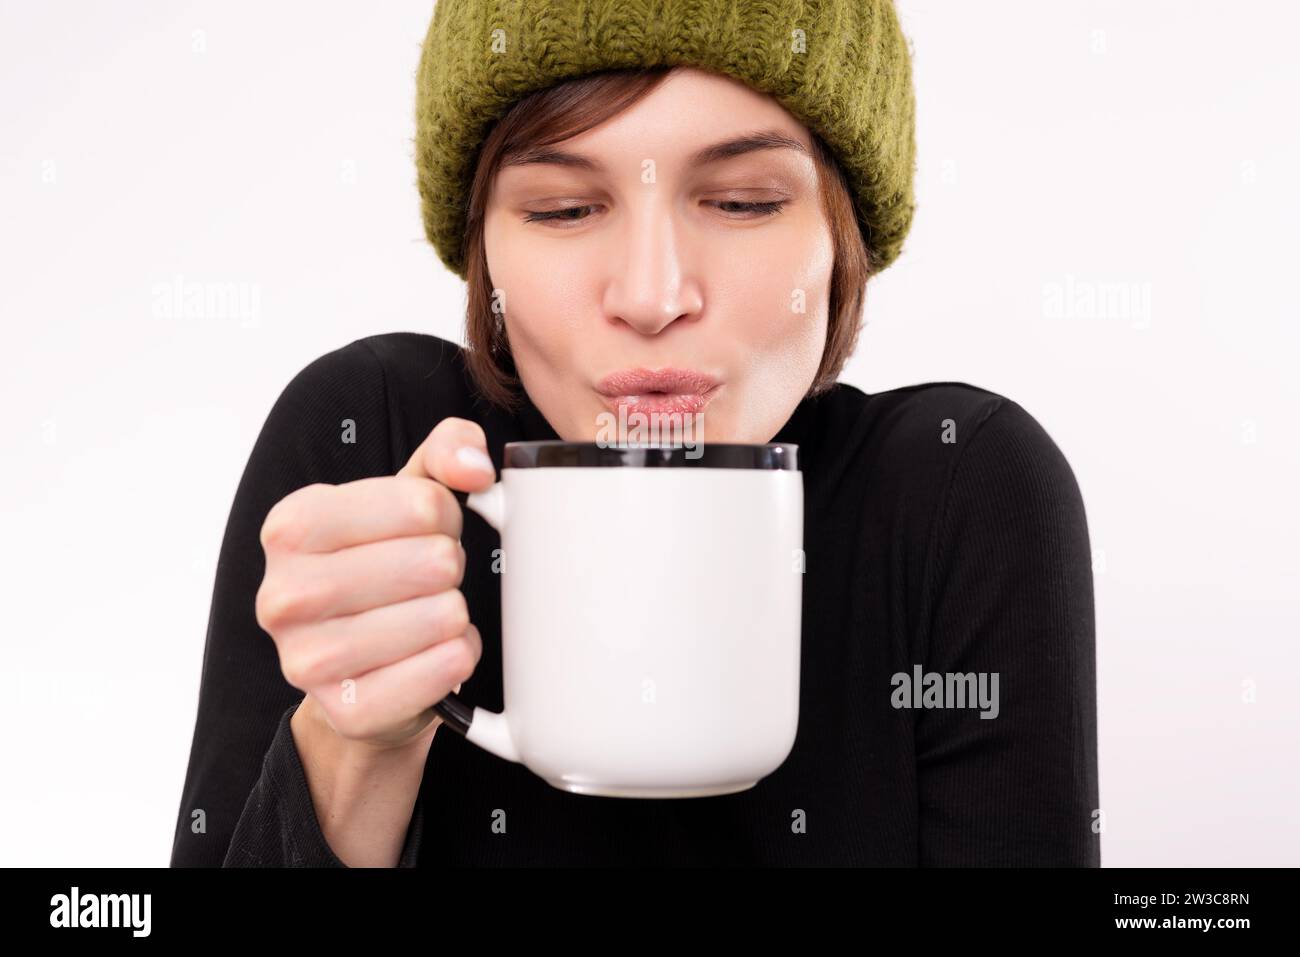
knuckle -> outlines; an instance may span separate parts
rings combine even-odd
[[[414,495],[414,506],[419,520],[423,527],[432,530],[446,526],[455,528],[459,517],[459,505],[450,490],[439,482],[428,480],[419,483]]]
[[[416,547],[411,562],[410,572],[415,578],[418,585],[427,590],[429,585],[434,581],[439,573],[442,559],[436,544],[432,544],[427,540],[421,540]]]
[[[421,481],[416,483],[411,496],[412,507],[420,526],[429,529],[436,528],[442,512],[442,503],[437,491],[440,486],[436,483],[431,481]]]
[[[317,639],[309,643],[295,658],[297,675],[306,686],[311,687],[330,684],[345,677],[340,670],[343,663],[343,647],[341,642]]]
[[[473,673],[478,663],[478,653],[470,641],[462,636],[451,640],[452,649],[449,653],[446,665],[446,676],[456,681],[466,681]]]
[[[297,490],[275,503],[266,516],[260,531],[259,540],[265,550],[281,549],[288,550],[296,548],[305,536],[308,525],[308,515],[313,501],[318,498],[321,490],[327,487],[324,483],[314,483]]]
[[[262,525],[259,537],[260,543],[264,550],[269,551],[278,548],[289,547],[294,523],[292,508],[282,500],[272,507]]]
[[[271,632],[270,624],[267,612],[267,605],[269,601],[269,591],[265,578],[256,592],[254,604],[256,622],[263,631]]]
[[[255,601],[256,620],[261,628],[269,633],[273,633],[289,620],[288,599],[282,587],[265,579],[257,593]]]
[[[440,440],[464,434],[467,428],[473,427],[477,424],[463,417],[447,416],[442,419],[435,425],[432,434]]]
[[[442,594],[437,606],[439,610],[438,619],[438,625],[442,634],[452,636],[461,636],[469,626],[469,611],[467,601],[463,593],[458,589],[450,589]]]
[[[485,431],[482,426],[475,422],[467,420],[467,424],[463,434],[463,439],[466,444],[473,444],[485,451],[487,450],[487,439]]]
[[[461,681],[468,680],[474,673],[477,667],[479,657],[476,647],[471,643],[465,642],[466,647],[465,658],[465,669],[460,679]]]
[[[281,656],[281,670],[286,681],[292,686],[300,690],[307,691],[310,684],[307,680],[299,654],[293,653],[286,653]]]
[[[271,591],[263,604],[262,616],[266,627],[268,631],[281,628],[295,619],[301,610],[302,600],[298,592],[280,587]]]
[[[258,611],[260,624],[267,630],[278,629],[306,618],[327,594],[328,585],[307,585],[281,584],[268,590],[265,597],[261,598]]]
[[[442,551],[443,573],[449,583],[459,585],[462,575],[461,563],[462,559],[462,553],[460,543],[455,539],[449,536],[442,536]]]
[[[435,535],[421,550],[416,569],[422,583],[455,583],[459,557],[459,551],[454,540],[445,535]]]
[[[446,450],[457,448],[464,445],[477,445],[485,451],[487,446],[485,430],[477,422],[459,417],[446,417],[433,429],[434,446]]]

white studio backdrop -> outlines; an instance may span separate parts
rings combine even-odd
[[[0,719],[5,787],[0,788],[0,865],[166,865],[189,751],[216,559],[232,497],[254,439],[279,390],[312,358],[367,334],[414,329],[461,341],[465,286],[439,264],[421,229],[411,149],[414,71],[432,3],[5,2],[0,7],[0,306],[6,342],[0,386],[12,425],[2,482],[5,604]],[[1297,508],[1300,317],[1292,276],[1300,235],[1300,129],[1293,117],[1300,75],[1293,47],[1300,15],[1278,3],[898,0],[913,50],[918,109],[917,217],[903,257],[868,288],[867,329],[843,379],[869,391],[924,381],[963,380],[1015,398],[1045,425],[1074,467],[1088,508],[1096,576],[1102,865],[1300,865],[1300,519]],[[194,282],[238,290],[230,306],[198,318],[166,317],[166,289]]]

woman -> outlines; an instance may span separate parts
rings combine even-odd
[[[763,3],[764,19],[739,16],[737,4],[550,3],[545,15],[488,21],[474,0],[439,0],[419,69],[417,158],[427,234],[445,264],[468,282],[467,348],[418,332],[369,336],[314,360],[291,381],[271,411],[236,494],[217,573],[194,740],[172,855],[173,865],[720,864],[1099,865],[1091,556],[1081,498],[1068,465],[1044,430],[1014,401],[962,383],[920,385],[869,395],[835,380],[857,342],[865,281],[896,258],[912,216],[913,106],[906,44],[888,0]],[[502,710],[497,533],[461,508],[466,493],[492,484],[507,440],[594,440],[610,399],[599,386],[611,372],[683,366],[707,376],[706,441],[798,442],[805,487],[805,570],[799,726],[784,764],[748,791],[703,799],[648,800],[574,795],[445,731],[429,709],[454,688],[488,710]],[[934,689],[953,676],[976,678],[983,696],[961,708]],[[704,390],[684,379],[658,383],[670,393]]]

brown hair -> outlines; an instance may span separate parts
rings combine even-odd
[[[483,227],[485,210],[493,177],[506,157],[561,141],[589,130],[623,111],[654,89],[673,68],[665,65],[646,68],[597,71],[533,93],[518,102],[492,127],[479,151],[474,181],[470,193],[464,244],[467,285],[467,365],[481,392],[492,402],[509,410],[517,406],[522,387],[508,344],[503,316],[494,310],[493,290],[487,266]],[[827,336],[820,367],[806,396],[812,397],[831,388],[855,348],[862,325],[862,305],[871,268],[863,231],[840,166],[821,138],[810,130],[823,208],[831,227],[834,255],[829,300]]]

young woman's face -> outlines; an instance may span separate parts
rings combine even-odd
[[[485,251],[494,294],[500,299],[514,362],[530,398],[563,440],[595,442],[618,408],[620,388],[646,394],[647,385],[601,383],[609,375],[629,370],[678,369],[702,374],[716,382],[697,418],[694,405],[674,406],[704,427],[695,440],[766,443],[782,427],[813,381],[825,346],[833,252],[830,226],[822,208],[808,131],[775,101],[730,78],[680,67],[643,99],[600,126],[550,148],[571,158],[504,166],[494,179],[485,214]],[[778,145],[698,158],[698,151],[763,132]],[[698,392],[696,385],[669,383],[669,390]]]

